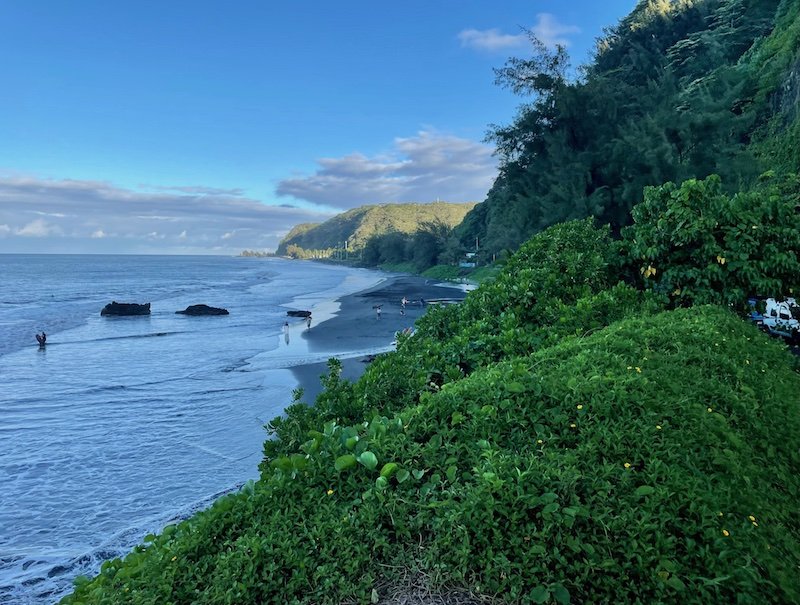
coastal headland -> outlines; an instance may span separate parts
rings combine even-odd
[[[457,284],[448,285],[418,276],[404,275],[390,275],[387,279],[373,287],[338,299],[339,309],[333,317],[318,324],[312,323],[312,328],[303,332],[301,338],[306,339],[310,352],[328,352],[342,363],[342,378],[353,381],[359,378],[369,363],[369,356],[348,356],[346,351],[389,348],[397,332],[413,326],[416,320],[424,314],[429,306],[442,299],[457,301],[463,300],[467,292]],[[291,370],[303,391],[302,401],[312,405],[322,389],[320,379],[327,371],[327,362],[293,366]],[[408,301],[403,309],[402,301],[404,297]],[[377,305],[381,311],[378,317]]]

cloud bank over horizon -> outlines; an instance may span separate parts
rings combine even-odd
[[[456,202],[483,201],[497,174],[497,160],[490,145],[426,129],[413,136],[395,138],[389,152],[371,156],[356,152],[342,157],[318,159],[318,168],[313,174],[296,176],[278,181],[275,195],[293,198],[285,203],[266,204],[246,196],[244,189],[191,185],[142,184],[135,188],[124,188],[105,181],[43,178],[36,176],[0,173],[0,252],[28,253],[236,254],[246,249],[274,250],[285,233],[300,223],[323,222],[336,213],[366,204],[443,201]]]
[[[330,213],[283,206],[270,206],[243,196],[241,189],[225,190],[198,186],[153,187],[154,192],[133,191],[97,181],[55,180],[26,176],[0,177],[0,252],[31,253],[53,253],[236,254],[245,249],[274,250],[282,236],[295,225],[305,222],[321,222],[331,217]]]
[[[322,158],[316,161],[320,167],[313,173],[280,180],[276,188],[276,194],[342,210],[368,204],[392,202],[428,202],[437,199],[454,202],[483,201],[497,173],[497,161],[490,146],[467,139],[431,131],[421,131],[412,137],[395,139],[391,151],[370,157],[358,152],[337,158]]]

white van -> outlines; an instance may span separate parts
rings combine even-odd
[[[793,344],[800,344],[800,307],[794,298],[787,298],[783,300],[778,300],[774,298],[763,299],[763,312],[759,312],[762,306],[757,299],[750,299],[749,303],[752,310],[749,318],[771,334],[785,338]]]

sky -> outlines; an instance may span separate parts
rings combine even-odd
[[[309,0],[301,3],[264,1],[150,0],[4,0],[0,5],[0,237],[0,253],[237,254],[245,249],[272,250],[294,224],[320,221],[359,205],[392,202],[483,201],[497,173],[497,159],[485,137],[490,125],[511,123],[523,99],[495,85],[493,71],[511,57],[531,56],[524,28],[549,45],[565,44],[575,67],[590,60],[596,38],[632,10],[636,0],[527,0],[408,0],[391,4],[352,0],[337,3]]]

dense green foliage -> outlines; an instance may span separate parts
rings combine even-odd
[[[792,293],[800,284],[800,183],[794,175],[784,179],[765,174],[760,186],[749,192],[728,196],[722,193],[719,177],[711,177],[704,181],[688,180],[680,187],[670,184],[645,190],[644,202],[633,208],[634,225],[624,231],[628,253],[648,285],[657,291],[670,296],[676,304],[715,303],[745,307],[747,297],[755,295],[778,297]]]
[[[315,408],[297,402],[270,424],[274,439],[266,441],[261,480],[159,535],[150,537],[124,560],[109,561],[96,579],[81,581],[65,603],[314,603],[369,602],[410,569],[425,572],[433,584],[451,583],[513,603],[655,602],[670,603],[796,603],[800,598],[796,567],[800,564],[800,521],[796,515],[800,486],[800,415],[798,362],[784,348],[720,306],[662,311],[668,299],[618,282],[628,269],[607,229],[597,229],[587,220],[554,226],[526,243],[496,278],[469,295],[462,305],[431,311],[419,321],[417,335],[400,339],[397,352],[378,358],[356,384],[340,381],[335,359]]]
[[[497,72],[498,83],[533,99],[522,107],[511,125],[494,127],[490,135],[501,155],[501,171],[485,200],[469,213],[457,231],[462,246],[471,246],[478,237],[484,261],[503,249],[514,250],[526,239],[550,224],[593,215],[616,231],[631,222],[630,209],[641,201],[642,187],[718,174],[731,192],[748,185],[764,170],[800,172],[798,104],[800,97],[800,9],[794,0],[641,0],[634,11],[599,40],[593,62],[580,70],[581,77],[570,82],[563,49],[551,51],[534,42],[534,57],[528,60],[513,59]]]
[[[359,256],[370,238],[389,233],[395,233],[402,238],[407,234],[412,234],[419,230],[421,225],[429,223],[445,225],[448,229],[461,222],[465,215],[476,204],[472,203],[461,204],[442,202],[433,202],[425,204],[385,204],[359,207],[335,216],[321,224],[304,224],[296,226],[279,244],[276,254],[293,256],[299,258],[344,258],[354,255]]]
[[[105,563],[98,577],[82,580],[64,603],[217,604],[372,602],[409,573],[422,572],[434,586],[455,585],[511,603],[799,603],[800,554],[800,365],[781,342],[769,339],[734,313],[749,294],[786,295],[800,288],[800,234],[798,149],[800,4],[789,0],[645,0],[599,42],[595,59],[578,82],[567,81],[566,54],[539,46],[533,60],[511,60],[497,78],[518,92],[535,94],[512,125],[493,129],[504,163],[486,202],[476,206],[459,229],[462,245],[430,217],[372,238],[389,218],[379,210],[360,244],[369,260],[418,268],[452,261],[477,237],[487,252],[518,248],[500,271],[458,305],[430,311],[418,321],[416,335],[399,337],[397,351],[377,358],[355,384],[339,379],[340,363],[334,359],[314,408],[298,400],[270,424],[259,481],[217,501],[211,508],[148,539],[126,558]],[[292,240],[302,250],[353,246],[361,214],[339,216],[323,239]],[[300,227],[291,238],[311,237],[319,228]],[[765,164],[776,169],[758,178]]]

